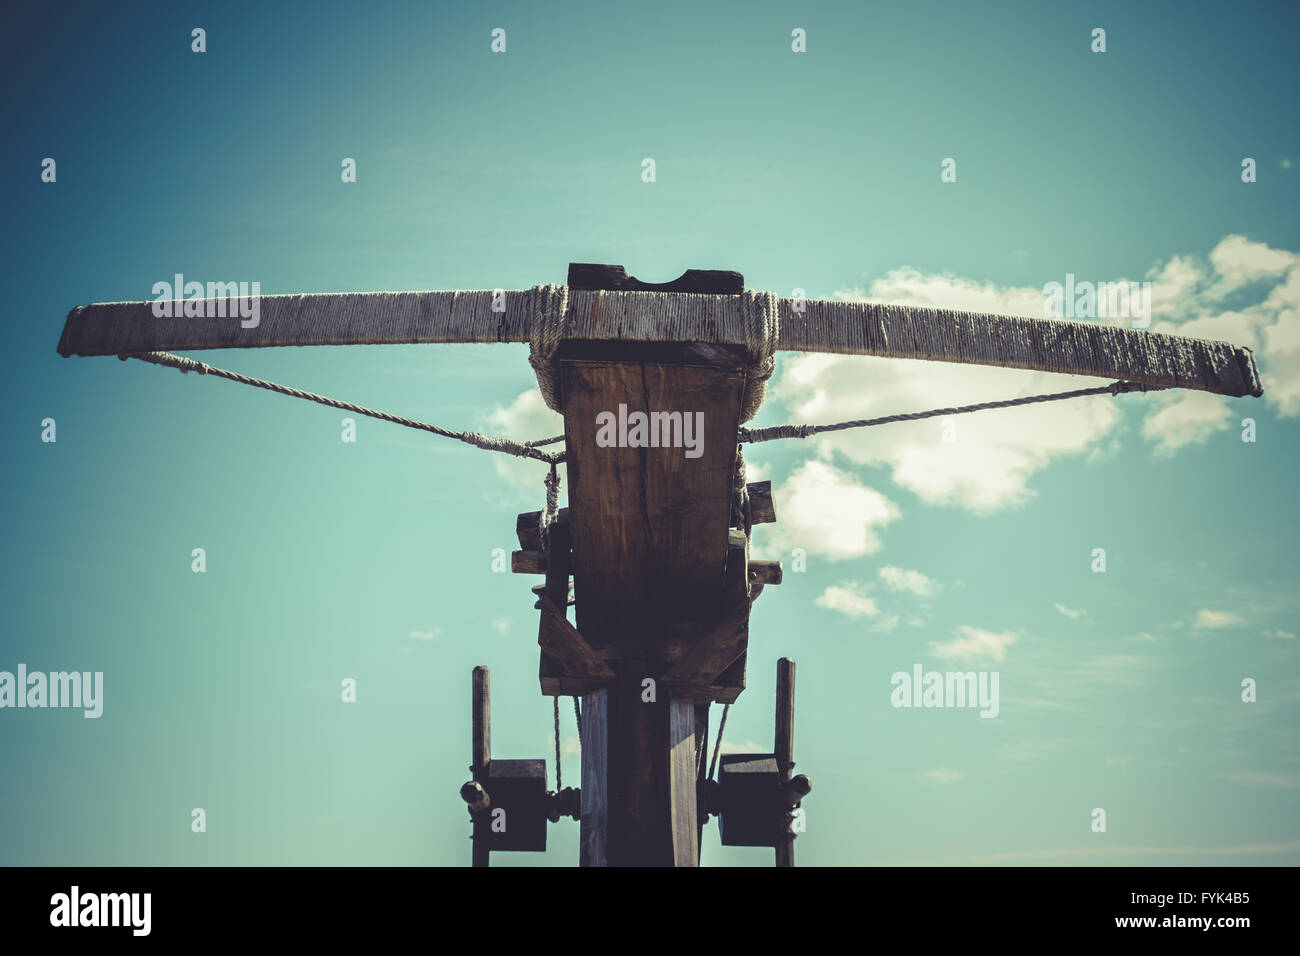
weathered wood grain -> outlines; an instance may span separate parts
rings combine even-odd
[[[793,766],[795,695],[795,661],[784,657],[778,660],[777,669],[776,702],[774,740],[774,752],[780,773],[780,781],[783,788],[789,783]],[[794,835],[785,827],[777,841],[775,848],[776,867],[794,867]]]
[[[609,689],[599,689],[583,696],[581,712],[582,734],[580,804],[580,867],[603,867],[608,865],[609,789]]]
[[[472,703],[471,726],[472,749],[471,770],[474,782],[482,790],[488,781],[488,769],[491,759],[490,671],[487,667],[479,666],[472,671]],[[486,816],[480,813],[473,816],[472,867],[489,867],[489,857]]]
[[[513,551],[511,557],[511,567],[512,573],[537,574],[545,574],[547,570],[547,555],[541,551]]]
[[[578,629],[594,647],[625,645],[628,654],[651,662],[662,656],[663,642],[680,637],[698,637],[720,619],[724,604],[719,586],[725,562],[735,450],[743,377],[737,357],[726,368],[648,362],[579,360],[561,357],[562,386],[566,397],[567,484],[572,510],[574,581]],[[631,411],[680,411],[704,415],[702,455],[688,459],[681,448],[602,448],[596,444],[596,415],[616,411],[621,403]]]
[[[776,517],[771,482],[767,481],[747,483],[746,487],[750,508],[750,520],[753,525],[776,522]]]
[[[522,513],[517,516],[516,532],[520,547],[523,551],[543,551],[539,521],[542,513],[540,510]],[[569,509],[565,507],[557,510],[556,524],[569,525]]]
[[[933,308],[842,301],[778,299],[779,349],[942,361],[1094,376],[1238,396],[1263,394],[1252,352],[1229,344],[1089,322],[985,314]],[[156,350],[186,351],[219,348],[362,344],[530,342],[537,294],[529,290],[504,292],[505,312],[493,311],[492,291],[357,293],[260,296],[258,326],[245,329],[238,318],[155,318],[151,302],[100,303],[71,310],[57,348],[60,355],[109,355]],[[570,290],[564,331],[570,340],[694,342],[750,346],[741,295],[631,291],[586,291]]]
[[[541,598],[541,619],[539,627],[539,643],[542,653],[549,661],[543,661],[539,677],[543,694],[554,695],[572,695],[590,690],[594,684],[612,681],[616,675],[587,643],[550,598],[544,594]]]
[[[695,703],[688,699],[672,697],[668,707],[668,738],[669,810],[673,865],[677,867],[693,867],[699,864],[698,804],[696,770],[696,716]]]

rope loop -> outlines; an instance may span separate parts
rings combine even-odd
[[[745,290],[740,297],[742,320],[745,332],[749,365],[746,369],[746,382],[740,418],[741,423],[749,421],[757,414],[765,395],[767,383],[775,369],[775,353],[779,340],[779,299],[774,293],[766,291]]]
[[[558,412],[563,410],[558,391],[559,375],[555,355],[565,331],[568,307],[568,285],[549,284],[536,286],[529,290],[528,305],[531,322],[531,333],[529,361],[533,368],[544,400],[548,407]]]
[[[731,526],[743,529],[748,538],[752,527],[750,503],[747,489],[746,468],[743,453],[743,444],[738,443],[734,468],[731,509]]]

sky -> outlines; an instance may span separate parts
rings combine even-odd
[[[1253,348],[1266,394],[1232,399],[1184,391],[1094,398],[754,446],[749,475],[773,481],[778,522],[755,529],[754,555],[784,562],[784,583],[766,589],[751,619],[748,688],[728,715],[724,752],[770,750],[776,658],[798,660],[797,762],[814,781],[795,855],[802,865],[1294,865],[1300,862],[1300,694],[1296,471],[1300,416],[1300,192],[1295,6],[1263,3],[661,3],[648,6],[319,2],[6,7],[3,11],[5,347],[0,353],[4,463],[1,670],[103,672],[103,716],[64,709],[0,709],[0,864],[469,864],[469,821],[457,790],[468,774],[470,669],[492,668],[494,755],[552,758],[551,702],[538,691],[533,578],[493,571],[493,549],[513,549],[515,514],[542,506],[544,469],[366,418],[344,443],[339,412],[228,383],[111,358],[60,358],[54,350],[68,309],[95,301],[147,300],[160,279],[259,281],[263,292],[524,288],[563,280],[569,261],[620,263],[645,281],[667,281],[687,268],[736,269],[755,290],[1043,316],[1044,285],[1076,279],[1152,283],[1152,328]],[[558,434],[558,417],[542,405],[523,345],[334,347],[206,352],[197,357],[228,368],[435,423],[527,440]],[[1102,384],[1072,376],[886,359],[782,353],[756,424],[839,421]],[[991,720],[972,709],[893,707],[893,674],[922,670],[998,672],[1001,704]],[[496,854],[493,865],[560,866],[577,863],[577,823],[552,824],[546,854]],[[770,850],[722,847],[711,823],[702,850],[706,865],[771,866]],[[578,780],[577,732],[567,705],[561,729],[566,784]]]

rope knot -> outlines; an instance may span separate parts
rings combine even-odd
[[[539,530],[544,550],[547,545],[549,537],[549,528],[558,519],[558,495],[561,484],[561,480],[557,470],[557,464],[553,461],[550,466],[549,474],[543,479],[546,489],[546,505],[539,516]]]

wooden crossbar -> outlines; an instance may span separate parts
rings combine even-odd
[[[852,354],[996,366],[1102,377],[1237,396],[1262,394],[1258,370],[1250,350],[1223,343],[1085,322],[982,314],[941,309],[837,301],[777,299],[781,350]],[[104,303],[72,309],[57,349],[64,356],[112,355],[146,351],[315,345],[528,342],[532,331],[534,294],[527,290],[505,292],[494,301],[505,311],[493,311],[493,291],[306,294],[258,296],[257,320],[242,319],[232,300],[206,300],[205,316],[221,312],[225,317],[157,318],[151,302]],[[569,290],[565,335],[578,340],[698,342],[748,346],[741,296],[684,293]]]

